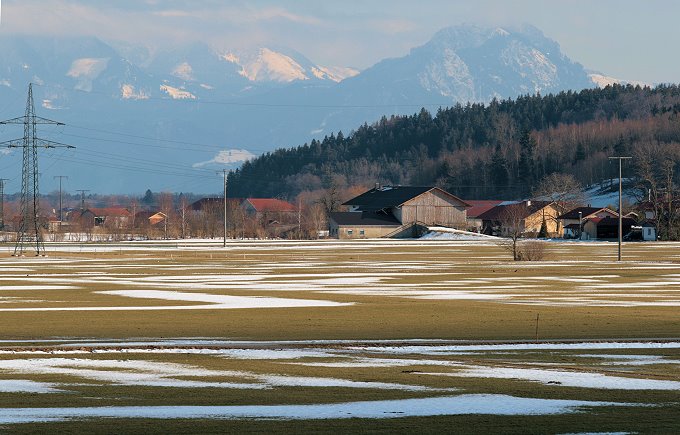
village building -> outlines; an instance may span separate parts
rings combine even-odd
[[[478,217],[482,214],[493,208],[506,202],[502,200],[466,200],[464,201],[472,206],[466,210],[467,228],[470,231],[481,233],[483,229],[483,221]]]
[[[653,221],[646,220],[641,223],[642,239],[645,241],[657,241],[657,230],[656,226]]]
[[[548,237],[554,237],[560,234],[561,227],[557,219],[559,212],[557,205],[551,201],[536,201],[528,200],[516,203],[498,205],[478,216],[483,221],[483,233],[490,235],[501,236],[505,236],[514,231],[520,231],[524,236],[531,237],[536,237],[540,232],[542,226],[545,222]]]
[[[120,207],[109,207],[105,208],[90,208],[72,213],[70,217],[71,222],[75,222],[83,228],[103,227],[114,228],[123,228],[129,226],[132,215],[126,208]]]
[[[429,226],[442,226],[454,228],[466,228],[466,210],[470,205],[453,195],[439,188],[430,186],[423,187],[409,186],[376,186],[376,187],[342,204],[349,207],[349,212],[333,213],[329,216],[330,237],[340,238],[413,237]]]
[[[297,221],[298,209],[291,203],[279,199],[271,198],[246,198],[240,205],[246,213],[254,217],[265,226],[281,224],[289,224]]]
[[[618,238],[619,218],[617,217],[605,216],[607,217],[596,217],[588,219],[584,222],[583,229],[583,234],[582,238],[587,239],[613,240]],[[633,219],[624,217],[622,220],[622,233],[624,237],[631,232],[632,228],[636,223]]]
[[[618,213],[606,207],[577,207],[557,217],[557,220],[562,228],[563,231],[562,236],[567,239],[580,238],[583,233],[583,225],[586,220],[594,218],[614,217],[618,217]]]

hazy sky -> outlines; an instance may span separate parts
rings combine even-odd
[[[586,67],[618,78],[651,82],[680,82],[680,57],[676,53],[680,35],[676,28],[680,10],[680,1],[670,0],[572,0],[507,0],[405,0],[251,0],[247,1],[189,0],[6,0],[2,2],[1,33],[26,33],[48,35],[95,35],[107,41],[122,40],[157,46],[202,40],[220,48],[243,48],[255,46],[281,46],[294,48],[319,64],[365,68],[386,57],[403,56],[412,47],[423,44],[440,28],[465,22],[493,25],[533,24],[561,45],[563,52]]]

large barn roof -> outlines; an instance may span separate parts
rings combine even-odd
[[[439,188],[432,186],[385,186],[374,188],[342,204],[345,205],[357,206],[364,210],[379,210],[392,207],[397,207],[418,196],[435,189],[461,202],[465,206],[469,205],[462,200]]]

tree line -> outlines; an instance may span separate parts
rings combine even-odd
[[[289,199],[311,192],[348,189],[357,186],[371,187],[374,183],[412,185],[436,185],[466,199],[514,199],[526,197],[536,190],[540,181],[552,173],[572,174],[582,185],[594,185],[617,177],[617,167],[607,159],[613,155],[647,153],[647,149],[660,147],[675,156],[680,143],[680,88],[675,85],[663,85],[652,88],[627,85],[614,85],[601,89],[587,89],[579,92],[567,91],[556,94],[525,96],[483,104],[468,104],[439,109],[434,115],[423,109],[413,115],[384,117],[374,124],[364,124],[347,135],[338,132],[300,146],[273,151],[251,160],[229,174],[230,192],[239,197],[277,197]],[[636,160],[631,171],[637,174],[642,171]],[[679,160],[671,158],[667,164],[676,168]],[[673,171],[673,182],[679,171]]]

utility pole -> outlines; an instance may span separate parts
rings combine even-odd
[[[62,197],[62,182],[63,178],[68,179],[68,176],[60,175],[58,175],[53,177],[55,179],[59,178],[59,215],[60,227],[63,220],[63,216]]]
[[[0,230],[3,230],[5,225],[4,222],[4,182],[9,180],[4,178],[0,178]]]
[[[227,169],[223,169],[224,183],[223,181],[224,195],[223,206],[224,210],[223,211],[224,215],[223,224],[223,247],[226,248],[227,230]]]
[[[82,213],[85,209],[85,193],[91,191],[88,189],[77,189],[76,191],[81,193],[81,211]]]
[[[27,102],[24,116],[2,121],[0,124],[21,124],[24,128],[24,138],[1,142],[0,146],[23,149],[22,182],[21,209],[21,222],[17,234],[14,256],[24,255],[26,242],[35,243],[36,256],[44,255],[45,251],[42,234],[40,229],[38,156],[37,147],[52,148],[75,148],[72,146],[40,138],[37,135],[37,124],[65,125],[63,123],[36,116],[33,97],[32,84],[29,84]]]
[[[622,204],[622,160],[627,160],[632,159],[632,157],[626,156],[614,156],[609,158],[609,160],[618,160],[619,164],[619,192],[618,229],[618,261],[621,261],[622,240],[623,236],[622,221],[622,211],[623,213]]]

